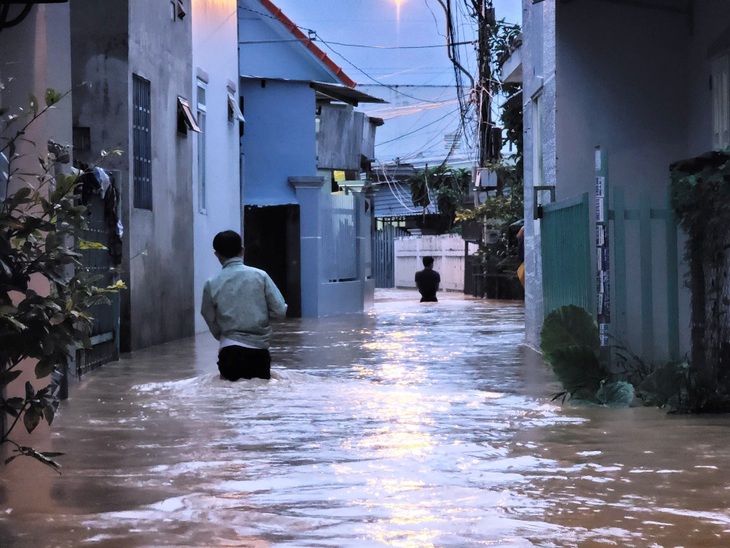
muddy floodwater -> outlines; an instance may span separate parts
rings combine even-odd
[[[523,306],[446,294],[439,303],[418,303],[412,291],[380,290],[373,311],[336,318],[288,320],[277,325],[272,349],[273,369],[281,378],[228,383],[217,378],[215,342],[207,334],[137,352],[90,374],[73,387],[42,449],[64,452],[61,475],[32,462],[16,461],[0,469],[0,547],[35,547],[373,547],[463,547],[592,546],[683,547],[730,546],[730,418],[722,416],[685,417],[646,407],[621,410],[573,408],[550,402],[558,387],[538,356],[523,346]]]

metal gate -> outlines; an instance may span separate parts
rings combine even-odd
[[[612,343],[626,347],[646,361],[680,357],[683,344],[680,335],[679,303],[681,295],[679,279],[678,227],[667,202],[661,207],[652,207],[649,195],[643,195],[635,206],[629,207],[625,204],[623,190],[617,186],[612,191],[611,206],[607,214],[610,227],[611,257],[608,275],[611,291],[609,332]],[[596,290],[590,252],[591,219],[587,193],[575,198],[544,205],[542,223],[542,256],[544,315],[563,305],[572,304],[580,306],[595,315],[593,296]]]
[[[92,276],[97,275],[102,277],[93,284],[100,288],[111,285],[119,280],[115,265],[114,250],[118,245],[119,239],[115,237],[117,225],[113,209],[117,200],[112,200],[108,195],[105,199],[100,192],[88,192],[84,200],[88,208],[87,213],[88,228],[81,234],[84,240],[101,244],[107,249],[76,249],[81,255],[82,262]],[[110,303],[96,305],[88,311],[93,318],[93,326],[90,339],[92,347],[88,349],[76,349],[75,374],[79,378],[84,374],[111,361],[116,361],[119,356],[120,293],[107,293]],[[106,172],[110,177],[111,187],[106,192],[116,192],[118,187],[115,183],[115,174]]]
[[[545,316],[559,307],[570,304],[580,306],[593,313],[592,300],[590,254],[590,222],[588,200],[588,192],[577,197],[544,205],[541,227],[542,256],[543,298]]]
[[[401,228],[390,225],[384,225],[382,229],[377,230],[374,235],[372,248],[373,256],[373,271],[376,288],[391,288],[395,287],[395,267],[394,242],[395,238],[408,235],[407,231]]]

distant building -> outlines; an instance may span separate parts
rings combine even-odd
[[[542,322],[550,307],[546,305],[547,291],[564,276],[552,275],[545,255],[544,224],[537,214],[553,196],[559,204],[578,199],[587,192],[587,208],[581,228],[563,234],[565,246],[584,237],[588,251],[584,260],[562,266],[562,273],[585,267],[577,297],[595,313],[603,305],[611,314],[611,330],[616,339],[644,357],[679,357],[689,349],[688,293],[682,286],[684,267],[670,268],[672,255],[683,255],[662,227],[667,223],[651,212],[645,224],[651,232],[640,234],[632,213],[621,216],[627,225],[624,279],[613,262],[608,268],[611,300],[596,301],[606,294],[604,283],[597,283],[596,210],[596,146],[605,154],[612,212],[616,192],[623,193],[626,210],[635,209],[640,201],[651,204],[652,211],[666,210],[670,163],[730,145],[728,66],[730,57],[730,3],[720,0],[588,0],[573,2],[523,0],[523,44],[521,51],[525,129],[525,194],[526,334],[528,345],[537,346]],[[615,216],[611,212],[609,237],[624,236],[614,232]],[[651,245],[651,252],[639,246],[642,240]]]
[[[355,83],[269,0],[239,0],[240,99],[245,120],[242,147],[245,262],[268,271],[283,293],[289,305],[289,315],[316,316],[360,311],[372,301],[373,289],[370,252],[372,217],[370,198],[358,191],[341,191],[335,173],[342,170],[348,180],[356,180],[371,167],[375,129],[382,121],[370,118],[354,108],[360,103],[381,101],[355,89]]]
[[[94,163],[103,150],[121,149],[122,156],[108,158],[104,165],[117,172],[121,193],[121,217],[124,227],[121,275],[129,290],[122,292],[120,344],[122,351],[134,350],[194,334],[196,307],[194,300],[194,267],[193,166],[195,133],[199,131],[194,113],[191,17],[186,13],[182,2],[156,2],[73,0],[70,4],[71,63],[62,67],[71,73],[73,89],[74,160]]]

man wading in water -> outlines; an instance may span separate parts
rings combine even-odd
[[[243,250],[241,237],[238,233],[228,230],[217,234],[212,242],[215,253],[223,269],[205,283],[201,307],[201,313],[214,337],[219,341],[218,367],[222,378],[233,381],[243,378],[271,379],[269,341],[272,331],[270,319],[284,317],[287,309],[283,296],[266,272],[243,264]]]
[[[433,270],[434,258],[430,256],[425,256],[422,260],[424,269],[415,273],[415,283],[422,297],[420,302],[438,302],[436,295],[439,288],[440,280],[440,276],[438,272]]]

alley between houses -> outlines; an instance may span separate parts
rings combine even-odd
[[[523,346],[523,304],[471,298],[458,293],[441,294],[439,303],[419,303],[415,291],[377,290],[375,308],[367,313],[315,319],[290,319],[276,325],[272,349],[273,368],[282,378],[229,383],[219,380],[215,365],[216,344],[208,334],[136,352],[87,375],[62,405],[48,449],[64,452],[60,476],[32,462],[16,461],[0,472],[0,543],[3,548],[92,546],[121,548],[166,546],[345,547],[594,546],[724,546],[730,537],[730,495],[726,486],[730,447],[730,417],[673,417],[658,409],[573,408],[550,401],[558,387],[537,354]]]

